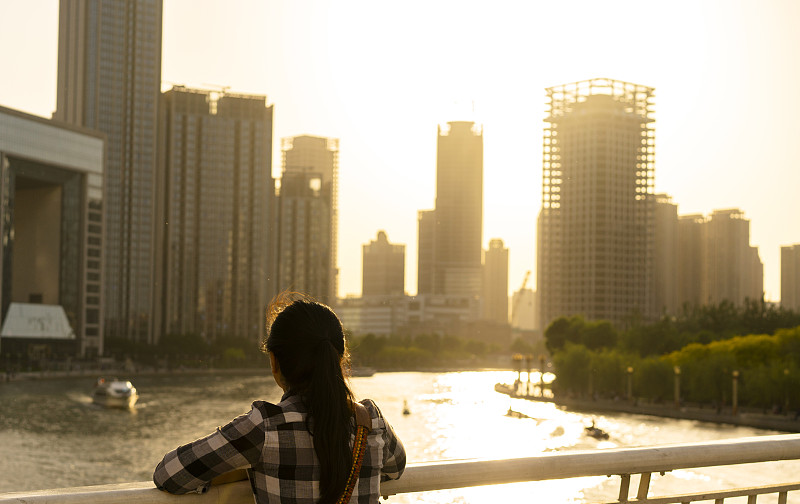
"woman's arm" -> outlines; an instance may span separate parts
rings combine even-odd
[[[374,401],[368,399],[360,402],[369,408],[374,409],[384,426],[381,435],[383,439],[383,462],[381,470],[381,480],[398,479],[402,474],[405,468],[406,462],[406,455],[404,447],[391,426],[382,413]]]
[[[197,493],[204,493],[214,479],[221,475],[240,468],[252,465],[258,461],[264,441],[263,418],[258,408],[253,408],[250,413],[238,417],[208,436],[182,446],[166,454],[155,470],[153,480],[157,488],[174,494]]]
[[[406,454],[403,446],[400,440],[396,435],[388,421],[384,420],[386,428],[383,434],[384,440],[384,461],[382,469],[381,480],[394,479],[399,479],[405,469],[406,461]]]

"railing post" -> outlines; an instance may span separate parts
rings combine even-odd
[[[637,500],[646,500],[648,494],[651,477],[651,473],[642,473],[640,476],[640,482],[639,487],[637,493]]]
[[[619,502],[621,503],[628,502],[630,482],[631,476],[630,474],[621,474],[621,480],[619,496]]]

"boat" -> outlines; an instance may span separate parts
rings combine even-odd
[[[596,439],[600,440],[604,440],[609,439],[609,434],[603,430],[595,426],[594,420],[591,426],[585,427],[585,434]]]
[[[355,367],[351,368],[350,375],[352,377],[368,377],[372,376],[376,373],[376,369],[369,367]]]
[[[516,418],[521,418],[519,419],[526,418],[531,418],[531,417],[520,412],[513,410],[510,406],[506,415],[506,416]]]
[[[107,380],[104,378],[99,378],[96,383],[92,397],[94,403],[105,407],[116,408],[124,408],[128,409],[133,408],[138,399],[138,394],[136,389],[130,381],[125,381],[114,378]]]
[[[517,390],[516,392],[516,387],[508,384],[502,383],[495,383],[495,391],[501,393],[508,395],[513,398],[518,397]]]

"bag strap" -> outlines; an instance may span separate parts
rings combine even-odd
[[[353,465],[348,476],[347,484],[341,497],[338,499],[337,504],[345,504],[350,500],[356,483],[358,479],[367,444],[367,436],[371,429],[371,418],[369,413],[365,407],[359,403],[353,403],[356,421],[356,432],[353,447]]]

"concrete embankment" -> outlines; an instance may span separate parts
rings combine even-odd
[[[731,407],[727,406],[718,410],[712,407],[704,407],[683,405],[678,408],[673,404],[636,401],[603,399],[587,399],[563,397],[545,398],[518,395],[514,397],[536,401],[552,402],[560,407],[571,410],[587,412],[607,412],[639,414],[669,418],[684,419],[743,426],[787,432],[800,432],[800,414],[793,411],[786,414],[766,412],[749,408],[739,408],[737,414],[733,414]]]

